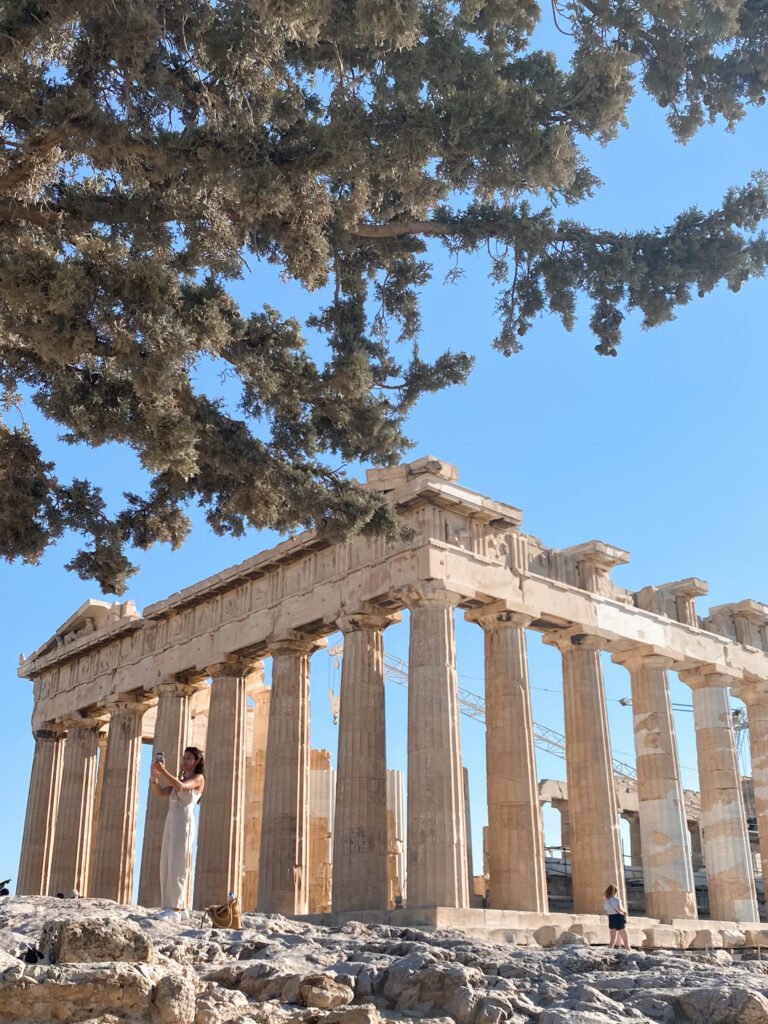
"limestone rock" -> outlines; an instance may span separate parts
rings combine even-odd
[[[336,1009],[350,1003],[354,995],[353,989],[339,981],[327,975],[313,975],[305,978],[298,987],[298,997],[306,1006],[324,1009]]]
[[[674,1000],[675,1007],[684,1015],[683,1019],[692,1024],[768,1024],[768,999],[758,992],[745,989],[730,989],[726,987],[695,989],[680,993]]]
[[[43,926],[39,947],[42,953],[50,959],[51,963],[89,963],[111,961],[138,963],[152,963],[155,959],[153,945],[147,934],[134,922],[106,917],[52,920]]]

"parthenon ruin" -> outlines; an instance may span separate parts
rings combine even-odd
[[[405,609],[409,611],[406,908],[465,908],[471,904],[455,658],[455,609],[484,631],[489,871],[493,908],[540,914],[548,912],[544,845],[534,751],[526,645],[536,633],[562,656],[568,805],[574,914],[600,914],[605,884],[624,878],[601,659],[604,650],[630,674],[637,764],[637,810],[647,917],[666,923],[697,918],[693,871],[668,686],[668,670],[676,671],[692,692],[700,784],[702,848],[714,920],[758,922],[755,881],[729,709],[729,688],[747,705],[762,864],[768,864],[768,607],[751,600],[716,607],[699,619],[694,602],[708,587],[694,578],[627,591],[611,580],[611,569],[628,561],[628,552],[596,540],[555,551],[521,531],[521,511],[460,486],[455,467],[431,456],[403,466],[369,471],[366,486],[385,493],[415,533],[411,541],[358,536],[336,545],[309,531],[144,609],[90,601],[20,665],[19,675],[34,680],[34,755],[17,892],[40,895],[68,890],[130,903],[134,887],[138,765],[141,741],[152,741],[174,765],[195,728],[206,751],[208,782],[200,813],[193,905],[217,904],[230,889],[242,893],[245,908],[299,916],[310,909],[309,732],[309,658],[328,636],[341,630],[344,637],[332,844],[332,909],[338,912],[385,911],[392,903],[392,836],[387,819],[383,634]],[[148,804],[140,866],[139,903],[155,906],[163,806]],[[246,747],[247,707],[259,709],[249,729],[262,729],[262,745]],[[272,658],[272,688],[263,684],[263,662]]]

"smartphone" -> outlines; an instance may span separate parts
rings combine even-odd
[[[163,752],[158,752],[155,756],[155,762],[164,765],[165,761],[165,757]]]

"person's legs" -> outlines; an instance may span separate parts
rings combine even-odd
[[[618,934],[624,948],[629,951],[630,949],[627,931],[626,932],[626,928],[622,928]]]
[[[610,928],[609,930],[610,934],[608,948],[614,948],[618,934],[617,929]]]

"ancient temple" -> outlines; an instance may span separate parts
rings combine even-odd
[[[458,718],[454,625],[456,608],[484,632],[488,816],[487,861],[494,907],[541,913],[547,910],[545,855],[534,753],[526,648],[538,639],[557,648],[562,657],[569,831],[574,912],[599,914],[606,882],[623,883],[616,781],[612,768],[601,659],[604,650],[630,674],[637,762],[636,825],[649,917],[665,922],[696,917],[691,854],[668,689],[668,671],[674,670],[692,690],[701,791],[700,825],[713,919],[757,922],[755,884],[729,709],[729,688],[747,704],[762,860],[768,862],[768,607],[747,599],[698,616],[694,602],[708,590],[699,579],[656,584],[631,593],[612,582],[611,569],[629,560],[628,552],[598,540],[557,551],[521,531],[521,511],[460,486],[454,466],[427,457],[396,468],[368,471],[366,486],[385,493],[416,533],[410,542],[360,536],[336,545],[309,531],[138,612],[133,606],[90,601],[20,665],[19,675],[33,680],[35,750],[17,891],[41,894],[67,890],[129,902],[134,887],[139,744],[152,740],[172,765],[194,736],[205,749],[209,775],[201,813],[193,901],[203,907],[234,888],[250,909],[300,915],[319,902],[337,911],[382,911],[402,896],[402,843],[391,821],[404,801],[386,777],[383,631],[409,610],[406,906],[467,908],[470,895],[464,784]],[[339,630],[344,634],[336,779],[329,795],[322,760],[309,746],[309,666],[311,653]],[[155,906],[162,807],[149,804],[140,863],[139,902]],[[272,659],[272,688],[263,685],[264,659]]]

